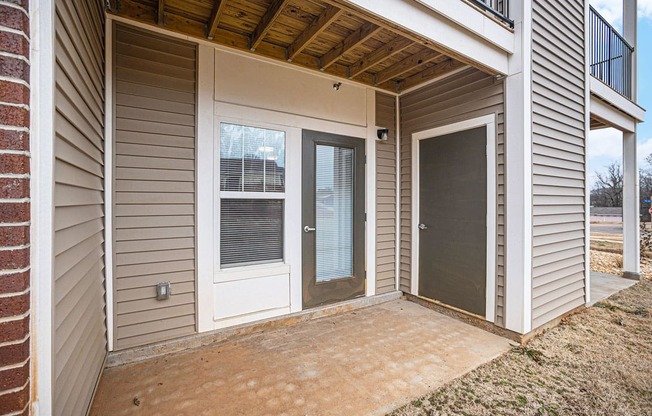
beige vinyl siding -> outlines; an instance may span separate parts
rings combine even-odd
[[[376,126],[389,128],[389,139],[385,141],[377,141],[376,151],[376,228],[377,232],[376,241],[376,294],[382,294],[396,290],[396,188],[397,184],[396,175],[396,97],[378,92],[376,96]]]
[[[55,155],[54,178],[54,227],[53,360],[53,415],[84,415],[88,408],[107,352],[105,323],[104,222],[103,206],[104,198],[104,11],[102,1],[87,1],[57,0],[55,4],[55,126],[54,149]]]
[[[115,110],[114,178],[115,238],[115,349],[123,349],[195,333],[195,201],[196,47],[191,44],[116,23],[114,39]],[[163,301],[156,300],[156,283],[171,281],[171,298]]]
[[[497,224],[496,293],[496,325],[504,325],[504,287],[505,283],[504,262],[504,194],[505,190],[504,167],[504,87],[502,82],[475,69],[468,69],[405,95],[400,98],[401,114],[401,219],[400,242],[401,246],[400,289],[410,293],[411,254],[411,213],[412,183],[411,173],[412,165],[412,144],[411,135],[416,132],[490,114],[496,114],[497,192]]]
[[[584,195],[585,179],[584,168],[585,162],[584,31],[584,6],[582,1],[572,0],[565,2],[546,0],[533,0],[533,46],[532,63],[533,113],[532,117],[533,141],[533,242],[532,327],[535,328],[575,308],[584,304],[585,288],[584,282],[585,264],[585,199]]]

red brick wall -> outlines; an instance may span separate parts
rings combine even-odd
[[[30,391],[30,334],[29,330],[30,308],[30,175],[29,129],[29,31],[28,0],[0,0],[0,414],[28,414]]]

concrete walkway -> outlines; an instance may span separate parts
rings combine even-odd
[[[103,375],[91,411],[91,415],[301,415],[379,415],[419,397],[510,349],[508,340],[447,317],[408,301],[398,300],[362,309],[249,336],[223,343],[106,370]]]
[[[590,300],[590,306],[601,300],[603,300],[620,291],[634,285],[637,281],[610,274],[597,272],[591,272],[591,282],[590,289],[591,293]]]

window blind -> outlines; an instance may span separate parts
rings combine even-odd
[[[222,199],[220,211],[221,215],[220,248],[220,265],[225,266],[233,266],[271,262],[283,260],[283,226],[284,200],[256,199]]]
[[[220,191],[266,192],[285,192],[285,132],[225,123],[220,124]]]
[[[347,278],[353,276],[353,183],[354,149],[322,145],[316,145],[316,281],[321,282],[341,278]]]

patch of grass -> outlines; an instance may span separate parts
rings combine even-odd
[[[520,406],[524,406],[527,405],[528,401],[526,397],[522,395],[517,395],[516,397],[517,401]]]
[[[469,415],[480,416],[506,415],[511,416],[591,416],[595,415],[652,416],[652,318],[652,282],[645,280],[602,302],[566,318],[564,323],[531,340],[526,346],[520,346],[433,392],[417,407],[418,403],[409,404],[393,412],[393,416]],[[643,264],[652,270],[652,263]]]
[[[518,354],[523,355],[528,357],[537,363],[537,364],[542,365],[544,362],[545,355],[541,351],[525,346],[517,346],[512,348],[512,351]]]
[[[547,404],[540,400],[538,400],[539,405],[540,405],[537,409],[537,415],[544,416],[559,416],[559,414],[557,410],[559,406],[553,403],[554,404]]]
[[[601,302],[596,302],[593,306],[597,308],[606,309],[613,312],[613,311],[617,311],[619,308],[615,305],[609,303]]]

